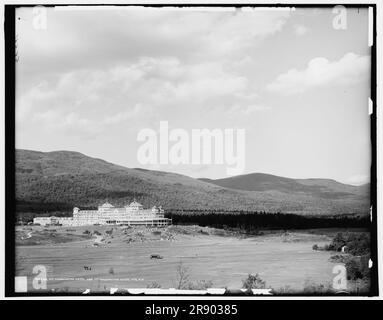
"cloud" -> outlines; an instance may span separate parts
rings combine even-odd
[[[307,26],[299,25],[295,25],[294,28],[294,33],[299,36],[302,36],[308,33],[309,32],[309,28],[305,27]]]
[[[250,116],[257,112],[266,111],[271,109],[270,107],[265,105],[259,104],[245,105],[247,104],[234,104],[227,109],[226,114],[227,116],[234,117]]]
[[[59,110],[48,110],[46,111],[38,112],[31,117],[29,125],[31,123],[39,126],[39,129],[46,134],[53,134],[62,133],[68,136],[74,136],[78,138],[93,138],[100,133],[100,128],[96,122],[92,120],[82,117],[78,114],[74,112],[65,113]]]
[[[269,91],[281,93],[287,95],[301,93],[310,89],[327,86],[340,85],[352,85],[362,81],[366,81],[368,78],[370,67],[370,56],[361,56],[354,53],[348,53],[339,60],[332,62],[325,58],[319,57],[312,59],[308,64],[307,68],[303,70],[292,69],[278,76],[274,82],[270,83],[267,87]]]
[[[20,72],[31,77],[48,73],[67,72],[80,69],[108,67],[128,62],[136,62],[138,58],[145,56],[167,57],[176,56],[183,60],[206,60],[237,56],[242,57],[244,49],[256,46],[266,37],[281,31],[290,15],[289,11],[229,12],[211,11],[207,12],[182,10],[162,10],[151,8],[143,10],[92,10],[64,11],[47,8],[47,29],[43,31],[34,29],[32,23],[34,18],[32,8],[17,8],[16,30],[18,42],[19,66]]]
[[[142,57],[135,63],[120,64],[106,69],[77,70],[59,74],[48,82],[42,81],[19,96],[16,106],[16,116],[18,124],[22,125],[28,122],[50,132],[68,132],[79,135],[109,131],[113,125],[118,125],[123,129],[125,124],[132,129],[164,119],[190,122],[200,120],[201,113],[217,119],[226,113],[238,117],[245,117],[253,112],[262,111],[266,108],[259,103],[259,99],[250,80],[244,76],[228,70],[219,62],[207,62],[183,64],[175,57],[165,58]],[[190,112],[189,118],[184,117]]]
[[[114,126],[127,124],[130,129],[165,119],[190,123],[200,122],[202,113],[206,122],[209,117],[217,122],[235,109],[237,118],[262,109],[254,82],[252,68],[258,63],[252,53],[264,39],[281,31],[291,15],[288,11],[267,11],[245,12],[238,10],[228,12],[216,11],[159,10],[151,8],[136,10],[89,10],[69,11],[47,8],[47,30],[34,30],[32,23],[34,18],[32,8],[18,8],[17,12],[16,27],[18,51],[16,113],[17,123],[25,127],[26,123],[37,130],[76,134],[107,132]]]
[[[349,184],[356,185],[362,185],[370,182],[370,176],[366,174],[357,174],[352,176],[347,180],[348,185]]]

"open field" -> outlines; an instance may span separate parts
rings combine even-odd
[[[250,273],[258,273],[267,285],[275,289],[283,288],[287,286],[294,290],[302,290],[306,281],[321,284],[331,284],[334,276],[331,272],[336,263],[330,261],[331,252],[311,250],[314,244],[323,245],[328,244],[331,240],[327,233],[298,231],[280,232],[268,232],[259,236],[247,237],[234,232],[198,226],[171,226],[164,228],[131,228],[104,226],[70,227],[33,227],[17,227],[16,268],[16,276],[28,276],[28,290],[32,290],[33,272],[33,266],[43,265],[47,268],[48,290],[55,289],[59,291],[77,292],[89,289],[93,291],[108,291],[112,288],[144,288],[154,282],[160,284],[162,288],[175,287],[177,275],[176,269],[180,262],[187,268],[191,280],[203,280],[212,281],[214,287],[241,288],[243,279]],[[164,259],[150,259],[151,254],[159,254]]]

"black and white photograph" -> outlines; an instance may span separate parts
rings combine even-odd
[[[14,7],[14,47],[5,53],[13,63],[12,99],[6,105],[6,137],[13,146],[6,150],[7,172],[6,226],[11,265],[12,296],[108,295],[121,296],[235,296],[258,297],[313,296],[372,297],[378,295],[376,175],[376,71],[375,4],[310,5],[170,5],[19,5]]]

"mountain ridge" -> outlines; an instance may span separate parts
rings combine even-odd
[[[291,178],[283,176],[279,176],[275,174],[266,173],[260,172],[256,172],[252,173],[248,173],[235,176],[234,177],[236,178],[254,175],[261,175],[275,177],[280,178],[289,179],[297,181],[327,181],[336,183],[341,185],[355,187],[361,187],[370,185],[370,183],[366,183],[358,185],[349,184],[341,182],[337,180],[330,178]],[[214,179],[210,178],[201,177],[196,179],[208,182],[212,182],[227,179],[232,179],[233,177],[218,178]]]
[[[322,179],[321,185],[311,179],[294,179],[258,173],[214,180],[210,179],[195,179],[181,174],[137,168],[129,168],[111,163],[101,159],[89,157],[79,152],[62,150],[46,152],[16,149],[16,197],[19,204],[18,211],[38,210],[35,207],[51,204],[62,204],[66,211],[73,206],[95,206],[107,200],[119,205],[129,202],[134,196],[146,206],[162,204],[165,208],[191,210],[196,209],[261,211],[321,215],[361,213],[367,214],[369,205],[368,192],[362,188]]]
[[[220,186],[238,190],[257,191],[262,191],[271,190],[287,192],[287,193],[295,191],[297,192],[301,191],[305,192],[309,191],[314,192],[320,192],[319,188],[322,189],[330,188],[332,192],[336,191],[345,195],[349,193],[361,193],[361,189],[369,187],[369,184],[358,186],[351,185],[339,182],[333,179],[318,178],[296,179],[278,176],[270,174],[260,173],[250,173],[226,178],[216,179],[200,178],[199,180]]]

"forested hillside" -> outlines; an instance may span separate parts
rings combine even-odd
[[[109,163],[103,160],[89,157],[77,152],[61,151],[47,153],[27,150],[16,150],[16,195],[18,212],[48,212],[57,211],[70,212],[74,206],[85,207],[95,207],[107,200],[115,205],[124,205],[130,202],[134,197],[146,207],[156,205],[161,205],[166,209],[211,209],[227,211],[234,210],[277,212],[315,215],[320,214],[330,215],[348,213],[368,214],[369,204],[369,191],[367,187],[361,188],[336,183],[336,188],[329,186],[316,184],[309,180],[298,182],[299,188],[276,188],[277,180],[291,182],[295,180],[273,176],[273,184],[264,183],[257,187],[254,183],[251,188],[240,188],[236,185],[219,185],[213,180],[200,180],[174,173],[127,168]]]

